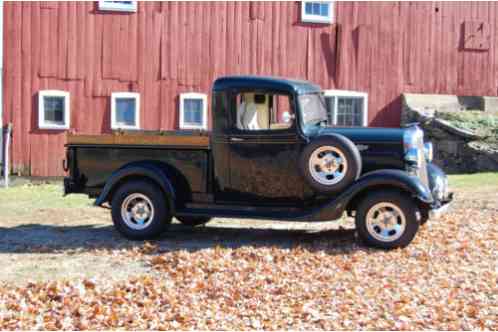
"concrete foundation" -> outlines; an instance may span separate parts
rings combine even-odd
[[[438,112],[454,112],[477,111],[498,115],[498,97],[439,95],[413,94],[403,94],[402,99],[403,104],[401,120],[403,124],[418,122],[425,132],[425,139],[434,143],[434,162],[449,173],[469,173],[485,171],[498,171],[498,144],[490,142],[486,138],[480,137],[475,133],[453,126],[448,122],[437,117]]]

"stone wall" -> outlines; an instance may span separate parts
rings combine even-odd
[[[424,131],[426,140],[434,143],[434,162],[450,174],[469,173],[487,171],[498,171],[498,144],[493,143],[473,132],[456,127],[449,122],[438,117],[438,113],[445,112],[464,112],[477,110],[491,114],[498,115],[498,97],[484,97],[441,95],[409,94],[402,94],[402,125],[409,123],[418,122]]]

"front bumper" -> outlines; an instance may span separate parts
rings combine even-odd
[[[446,199],[442,201],[438,201],[430,211],[429,209],[429,218],[431,219],[438,218],[447,213],[451,206],[453,199],[453,193],[449,193],[447,198]]]
[[[442,170],[442,169],[432,163],[428,163],[427,166],[429,185],[431,193],[435,201],[430,205],[429,216],[431,218],[437,218],[446,213],[449,209],[453,200],[453,193],[449,192],[447,176]]]

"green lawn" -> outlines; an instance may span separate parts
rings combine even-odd
[[[458,190],[483,191],[488,191],[494,188],[498,191],[498,172],[491,173],[482,173],[459,175],[450,175],[449,178],[450,187]]]
[[[63,198],[63,192],[62,183],[58,184],[23,185],[12,187],[5,189],[0,187],[0,209],[3,217],[14,216],[27,215],[36,210],[51,208],[51,209],[83,207],[89,206],[94,202],[83,195],[69,195]]]

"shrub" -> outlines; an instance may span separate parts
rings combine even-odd
[[[439,118],[447,121],[456,127],[470,131],[484,138],[485,141],[494,142],[498,142],[498,115],[491,114],[480,111],[460,111],[456,112],[437,112],[436,116]]]

